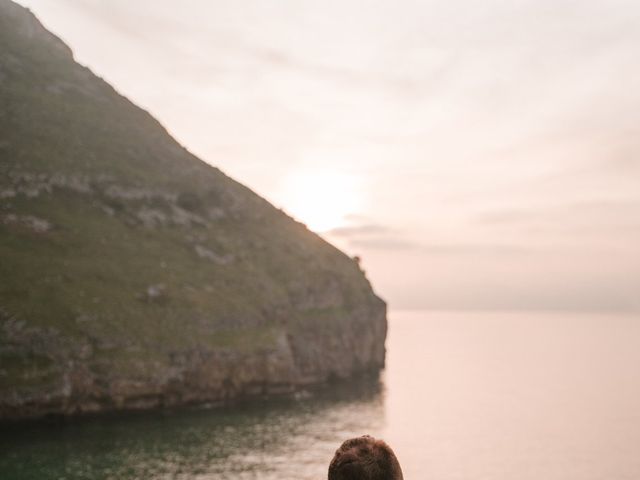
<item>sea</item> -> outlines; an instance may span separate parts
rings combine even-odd
[[[380,377],[348,382],[316,391],[302,392],[293,397],[256,400],[231,408],[196,408],[50,422],[34,422],[0,427],[0,479],[199,479],[326,480],[327,468],[334,451],[346,438],[366,434],[384,439],[396,451],[406,480],[640,480],[640,315],[612,313],[530,312],[470,312],[390,311],[386,369]]]

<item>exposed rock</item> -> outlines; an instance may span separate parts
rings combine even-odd
[[[154,227],[161,226],[165,225],[169,223],[169,218],[163,211],[146,207],[142,207],[136,214],[137,218],[147,227]]]
[[[4,199],[16,197],[17,193],[14,189],[10,188],[0,191],[0,199]]]
[[[147,287],[146,294],[146,298],[150,301],[156,301],[163,297],[165,292],[165,287],[162,283],[157,285],[151,285]]]
[[[153,200],[157,198],[167,201],[176,200],[175,195],[165,192],[157,191],[153,191],[149,189],[134,187],[130,187],[114,184],[107,187],[104,191],[105,195],[111,198],[125,200]]]
[[[26,215],[6,214],[3,219],[3,223],[7,225],[15,224],[19,224],[36,233],[45,233],[51,230],[52,224],[47,220],[30,215]]]
[[[231,263],[234,259],[233,255],[229,254],[225,255],[219,255],[209,249],[205,247],[200,245],[196,245],[195,250],[197,254],[200,258],[204,258],[210,260],[215,263],[219,265],[227,265]]]

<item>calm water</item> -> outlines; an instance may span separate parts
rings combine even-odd
[[[368,382],[297,400],[277,401],[229,410],[203,410],[86,420],[55,425],[30,425],[0,431],[0,479],[134,479],[323,479],[334,449],[344,438],[365,432],[384,437],[396,449],[407,479],[542,480],[640,480],[640,317],[618,315],[430,313],[392,312],[388,348],[388,367],[380,383]]]

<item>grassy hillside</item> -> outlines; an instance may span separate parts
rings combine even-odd
[[[168,386],[175,390],[192,388],[186,377],[203,369],[229,387],[221,394],[212,383],[203,399],[243,394],[247,384],[299,384],[381,367],[384,357],[384,304],[373,293],[358,264],[242,185],[190,154],[153,118],[75,61],[69,48],[45,29],[29,11],[7,0],[0,2],[0,406],[8,417],[26,409],[35,412],[107,408],[118,394],[124,398],[155,395],[153,404],[165,402]],[[243,373],[247,381],[237,381],[237,369],[268,358],[273,371]],[[355,334],[362,330],[375,332],[365,349]]]

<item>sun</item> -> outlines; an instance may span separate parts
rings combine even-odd
[[[289,173],[284,179],[280,198],[284,210],[298,220],[306,224],[309,229],[318,233],[326,232],[346,224],[348,215],[358,212],[361,206],[361,198],[356,177],[339,171],[323,170],[300,170]]]

